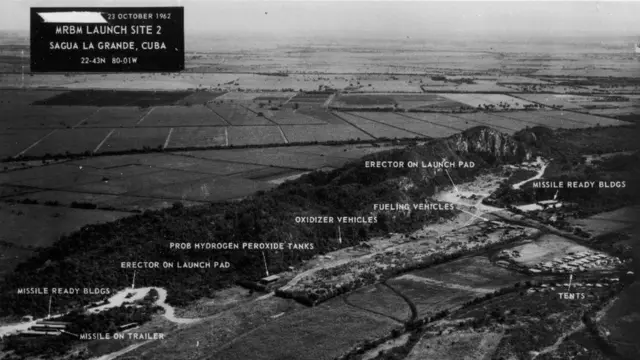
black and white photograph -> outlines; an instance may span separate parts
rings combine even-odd
[[[0,360],[640,360],[640,188],[640,1],[121,0],[0,0]]]

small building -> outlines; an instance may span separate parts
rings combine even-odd
[[[272,283],[276,281],[280,278],[278,275],[272,275],[262,278],[260,281],[260,283],[265,285],[268,284]]]
[[[26,315],[22,317],[21,321],[24,322],[32,322],[34,320],[33,316],[29,315]]]

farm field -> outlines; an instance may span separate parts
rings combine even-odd
[[[229,145],[267,144],[281,144],[287,142],[284,137],[279,128],[275,126],[244,126],[240,127],[227,127]]]
[[[509,134],[512,134],[525,128],[528,126],[535,126],[534,124],[515,120],[513,118],[509,118],[494,113],[490,113],[476,112],[478,113],[456,114],[455,116],[465,121],[469,121],[470,125],[477,126],[481,125],[493,127],[499,131]]]
[[[273,122],[262,116],[258,116],[258,114],[240,105],[226,105],[209,104],[206,106],[218,115],[228,123],[235,126],[258,125],[274,125]]]
[[[146,109],[135,107],[101,107],[96,112],[80,123],[79,127],[128,127],[133,127],[154,108]]]
[[[633,227],[637,222],[638,218],[640,218],[640,207],[635,206],[633,207],[626,207],[612,211],[595,215],[585,219],[572,219],[569,221],[571,224],[580,226],[583,230],[595,236],[601,235],[614,232]]]
[[[510,271],[506,269],[492,264],[486,256],[477,256],[476,257],[466,258],[439,265],[425,269],[411,272],[413,275],[434,280],[440,282],[454,286],[470,287],[473,288],[477,287],[487,289],[496,290],[500,288],[510,286],[514,283],[528,279],[527,277],[519,273]]]
[[[540,125],[552,128],[573,129],[591,127],[587,124],[566,118],[558,118],[556,114],[552,111],[546,111],[527,112],[507,112],[500,114],[505,117],[527,123],[527,126],[533,127],[534,126]]]
[[[413,95],[407,94],[397,94],[392,97],[401,109],[410,110],[410,109],[419,110],[441,110],[445,112],[452,109],[458,109],[466,105],[465,104],[452,100],[437,94],[417,94]]]
[[[133,149],[143,149],[144,147],[153,148],[162,148],[169,134],[170,128],[121,128],[119,129],[114,129],[102,144],[96,151],[102,152],[115,151],[121,151]]]
[[[75,154],[82,153],[86,151],[93,151],[109,133],[110,129],[100,128],[86,128],[82,129],[71,129],[55,130],[49,136],[41,138],[39,142],[24,152],[25,155],[36,156],[43,156],[47,154],[57,154],[70,153]]]
[[[499,94],[452,94],[442,93],[441,96],[450,100],[461,103],[473,108],[477,108],[479,106],[484,106],[495,105],[497,110],[501,109],[498,105],[499,103],[508,104],[511,109],[524,109],[526,105],[532,105],[532,103],[525,100],[518,99],[507,95]]]
[[[367,107],[391,107],[396,103],[393,97],[388,95],[366,94],[357,95],[353,94],[347,94],[335,97],[331,104],[332,107],[356,107],[360,106]]]
[[[318,106],[306,106],[302,105],[297,111],[298,112],[332,125],[348,125],[348,123],[336,116],[330,111],[325,109]]]
[[[405,116],[399,114],[383,112],[352,112],[350,114],[378,122],[425,136],[435,138],[446,137],[459,132],[459,130],[445,126],[441,126],[431,122],[422,121],[410,116]],[[441,115],[440,118],[443,118],[447,115]]]
[[[583,123],[589,126],[615,126],[628,125],[629,123],[622,121],[588,114],[584,114],[567,111],[552,111],[551,115],[559,119],[569,119],[567,120]]]
[[[501,333],[487,332],[459,332],[451,334],[432,337],[425,337],[420,340],[405,359],[410,360],[438,359],[447,360],[456,360],[460,359],[471,360],[482,360],[490,357],[494,352],[503,336]]]
[[[525,94],[523,93],[515,95],[518,97],[531,102],[540,103],[547,106],[561,106],[565,109],[581,109],[581,106],[570,101],[565,98],[572,95],[543,94]]]
[[[256,106],[250,106],[251,110],[258,113],[262,113],[265,118],[277,124],[282,125],[312,125],[325,124],[325,122],[321,120],[311,117],[292,109],[284,108],[277,110],[271,110],[267,108],[262,109]]]
[[[413,132],[396,127],[391,126],[348,113],[344,112],[337,112],[336,114],[347,122],[376,138],[380,138],[382,137],[391,139],[398,138],[403,138],[424,137],[423,134]]]
[[[9,129],[44,129],[67,128],[74,127],[94,114],[98,109],[94,107],[80,106],[22,106],[18,107],[13,107],[5,110],[8,116],[2,120],[3,126]]]
[[[41,130],[3,130],[0,134],[0,157],[4,158],[16,156],[26,150],[35,143],[52,132],[52,130],[39,129]]]
[[[325,360],[333,359],[352,348],[363,339],[382,337],[398,326],[398,323],[390,319],[357,309],[344,303],[340,297],[326,302],[316,307],[300,310],[280,317],[239,340],[235,341],[217,351],[213,358],[226,360],[243,359],[274,359]],[[287,346],[273,346],[284,338],[288,339]],[[211,359],[211,357],[198,357],[198,359]]]
[[[29,105],[34,102],[57,96],[66,92],[65,90],[25,89],[0,89],[0,108],[10,104],[13,106],[20,105]]]
[[[405,322],[410,320],[411,314],[410,308],[405,300],[386,286],[379,284],[363,287],[345,295],[345,302],[353,307],[392,318],[400,322]]]
[[[133,215],[132,213],[119,211],[91,210],[71,208],[60,206],[53,206],[28,204],[17,204],[1,203],[0,208],[0,216],[4,219],[0,237],[3,241],[23,247],[48,247],[61,236],[79,229],[85,225],[109,222],[114,221],[120,218]],[[35,222],[39,226],[32,226]]]
[[[216,92],[202,91],[198,91],[187,96],[175,102],[174,105],[179,106],[185,106],[205,104],[216,99],[221,96],[225,94],[225,92]]]
[[[199,147],[220,146],[229,146],[227,137],[228,131],[222,127],[177,127],[179,128],[174,128],[167,144],[167,148]]]
[[[363,140],[368,139],[373,139],[372,137],[365,133],[350,125],[318,125],[314,126],[300,125],[285,125],[281,126],[282,131],[289,142],[312,142],[316,141],[320,142],[329,141],[344,141],[352,139],[359,139]]]
[[[155,107],[136,125],[143,127],[152,127],[173,126],[177,127],[188,126],[220,126],[228,124],[208,107],[201,105],[194,105],[192,106],[177,107],[175,106],[161,106]]]
[[[197,202],[221,200],[247,196],[258,190],[270,188],[277,185],[280,180],[310,170],[339,167],[345,163],[371,153],[382,151],[394,147],[365,145],[348,145],[334,146],[319,145],[315,146],[296,146],[280,148],[211,150],[189,152],[137,154],[133,155],[99,156],[57,163],[42,164],[38,166],[0,172],[0,199],[7,201],[33,200],[41,204],[48,202],[56,202],[67,207],[73,202],[91,203],[99,207],[121,209],[126,211],[163,208],[178,200],[183,200],[187,204]]]
[[[451,128],[456,130],[459,132],[478,125],[477,123],[474,123],[460,117],[461,114],[452,114],[430,113],[409,112],[401,114],[403,116],[434,124],[443,127]]]
[[[475,297],[483,295],[472,291],[459,288],[454,288],[444,285],[437,285],[429,281],[423,281],[419,278],[401,276],[387,281],[390,286],[409,298],[415,305],[418,311],[418,318],[423,318],[427,316],[432,316],[441,311],[447,309],[451,309],[475,298]]]
[[[193,93],[188,91],[142,91],[112,90],[90,90],[73,90],[58,94],[51,97],[33,102],[34,105],[50,105],[71,106],[136,106],[145,107],[152,106],[171,105]]]
[[[432,85],[430,84],[421,86],[422,90],[429,93],[438,92],[508,92],[512,92],[514,89],[496,84],[495,80],[475,80],[475,84],[458,84],[441,82],[441,84]]]

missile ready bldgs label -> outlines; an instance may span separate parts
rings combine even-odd
[[[184,70],[184,7],[105,7],[75,8],[31,8],[31,72],[174,72]]]

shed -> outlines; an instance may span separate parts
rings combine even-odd
[[[273,283],[273,282],[277,281],[280,277],[277,275],[273,275],[265,277],[260,280],[260,283],[265,284]]]

